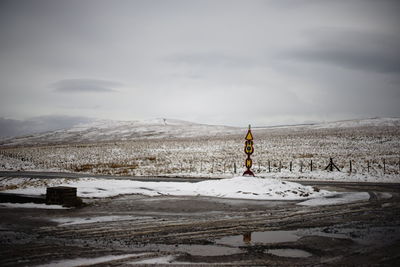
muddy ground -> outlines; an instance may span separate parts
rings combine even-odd
[[[106,199],[83,199],[87,206],[77,209],[52,210],[12,208],[0,208],[0,266],[31,266],[43,264],[54,266],[58,263],[66,265],[93,264],[100,266],[122,266],[158,264],[220,266],[260,265],[287,266],[336,266],[341,265],[356,266],[400,266],[400,188],[389,184],[364,186],[355,184],[323,184],[319,188],[346,192],[351,191],[369,192],[370,200],[341,205],[321,206],[314,207],[297,205],[297,201],[252,201],[198,197],[176,197],[168,196],[150,197],[138,195],[129,195]]]

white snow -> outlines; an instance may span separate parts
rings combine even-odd
[[[165,195],[184,196],[203,196],[242,199],[267,200],[299,200],[332,195],[335,193],[324,190],[316,191],[310,186],[304,186],[297,183],[268,178],[244,177],[240,176],[228,179],[214,180],[209,180],[196,183],[182,182],[145,182],[130,180],[123,180],[101,179],[86,178],[77,180],[68,180],[68,182],[60,185],[77,187],[77,193],[79,197],[100,198],[111,197],[123,194],[139,194],[151,196]],[[5,192],[35,195],[45,194],[46,187],[28,187],[19,189],[7,190]]]
[[[333,128],[349,128],[362,127],[373,126],[377,127],[388,126],[400,126],[400,122],[399,118],[392,118],[388,117],[386,118],[375,118],[363,119],[345,120],[332,122],[328,122],[314,125],[312,128],[320,129]]]
[[[344,193],[340,193],[333,197],[323,198],[319,197],[311,199],[298,203],[298,205],[309,206],[333,205],[336,205],[355,202],[361,201],[365,201],[369,200],[370,196],[367,192],[346,192]]]
[[[214,125],[201,124],[172,119],[151,119],[153,120],[133,121],[97,120],[92,122],[79,124],[71,128],[58,130],[50,132],[34,134],[18,137],[9,138],[0,140],[0,143],[10,145],[44,144],[71,141],[77,142],[88,141],[102,141],[125,140],[143,139],[166,138],[171,137],[175,138],[182,137],[189,137],[212,136],[223,134],[227,134],[238,133],[240,128],[234,127]]]
[[[52,221],[59,223],[59,226],[64,226],[80,224],[96,223],[101,222],[107,222],[118,221],[131,220],[147,218],[148,217],[139,216],[141,217],[135,216],[98,216],[96,217],[71,217],[55,218],[51,218]]]
[[[287,180],[306,181],[321,181],[344,182],[366,182],[389,183],[400,183],[400,176],[397,174],[393,175],[387,174],[373,175],[375,174],[369,174],[353,173],[350,175],[346,172],[339,172],[335,171],[331,172],[325,171],[308,171],[300,173],[298,172],[291,172],[288,170],[283,170],[278,173],[272,173],[265,172],[258,175],[266,178],[277,177]]]
[[[32,203],[0,203],[0,208],[28,208],[33,209],[31,208],[40,209],[69,209],[69,208],[58,205],[51,205]]]
[[[287,248],[283,249],[268,249],[264,252],[270,254],[271,254],[282,257],[283,257],[304,258],[312,256],[312,254],[306,251],[298,249],[294,249]]]
[[[169,264],[174,261],[175,257],[176,256],[171,255],[167,255],[167,256],[153,258],[141,260],[139,261],[134,261],[128,263],[133,265],[140,264]]]
[[[246,129],[221,126],[214,126],[160,119],[136,122],[99,121],[65,130],[16,138],[6,141],[0,141],[0,170],[25,170],[64,171],[103,175],[128,176],[165,176],[222,178],[235,176],[244,172],[244,164],[243,141]],[[376,118],[378,119],[354,120],[323,124],[262,128],[253,128],[255,152],[252,156],[254,169],[256,176],[298,180],[342,181],[355,182],[400,182],[400,176],[400,118]],[[332,172],[324,171],[331,157],[342,172]],[[35,146],[39,144],[50,144],[54,142],[61,145],[53,145]],[[13,144],[22,146],[14,147],[6,147]],[[28,144],[37,144],[33,146],[23,146]],[[350,160],[353,167],[350,172]]]
[[[79,258],[66,260],[56,261],[46,264],[35,266],[38,267],[64,267],[83,266],[97,264],[102,263],[106,263],[112,261],[129,258],[131,257],[148,255],[148,253],[142,253],[140,254],[134,254],[116,255],[112,255],[94,258]]]

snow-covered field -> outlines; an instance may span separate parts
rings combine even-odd
[[[136,122],[99,122],[44,134],[3,140],[3,145],[0,149],[0,170],[39,170],[127,176],[169,176],[192,177],[234,177],[244,172],[244,137],[247,129],[219,126],[202,125],[185,122],[159,119],[140,123]],[[374,119],[344,121],[310,125],[271,127],[253,129],[255,152],[253,156],[253,169],[259,177],[297,179],[372,182],[400,182],[400,118],[378,118]],[[328,172],[324,170],[331,157],[342,172]],[[142,132],[153,133],[147,135]],[[16,147],[7,145],[21,145]]]

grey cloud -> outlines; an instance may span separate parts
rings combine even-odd
[[[309,43],[307,46],[283,53],[285,58],[289,60],[320,63],[339,66],[344,68],[355,69],[380,73],[400,73],[400,41],[398,37],[389,35],[368,33],[357,31],[353,31],[333,29],[326,29],[322,31],[313,32],[313,35],[309,35]]]
[[[35,117],[25,120],[20,120],[1,118],[0,116],[0,137],[5,137],[18,136],[49,131],[67,128],[69,128],[80,123],[85,123],[95,120],[89,117],[69,116],[62,116],[52,115],[50,116],[43,116]]]
[[[96,93],[96,92],[100,93],[111,92],[118,92],[114,88],[122,86],[123,85],[117,82],[103,80],[87,79],[66,79],[57,82],[51,85],[54,90],[58,92],[72,93],[91,92]]]
[[[231,55],[221,52],[209,52],[197,53],[188,53],[176,54],[169,56],[165,58],[166,61],[171,63],[180,64],[195,65],[208,67],[213,66],[220,66],[239,67],[244,68],[242,67],[247,67],[253,65],[253,62],[249,58]]]

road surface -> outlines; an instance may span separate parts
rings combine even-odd
[[[68,261],[80,259],[81,264],[99,262],[100,266],[128,266],[136,264],[171,262],[175,264],[201,264],[205,266],[241,266],[245,265],[302,266],[318,265],[339,266],[347,265],[354,266],[400,266],[400,190],[398,184],[361,183],[334,183],[320,182],[318,187],[333,189],[339,191],[358,191],[369,192],[371,197],[368,201],[361,201],[341,205],[321,206],[305,206],[297,205],[298,201],[257,201],[199,197],[156,196],[128,195],[102,199],[83,199],[87,206],[79,209],[60,210],[0,208],[0,266],[32,266],[40,264],[54,264],[61,261],[68,265]],[[63,173],[3,173],[0,176],[58,178],[67,176]],[[152,177],[151,180],[164,181],[171,178]],[[72,179],[88,175],[73,174]],[[305,183],[315,185],[315,181]]]

